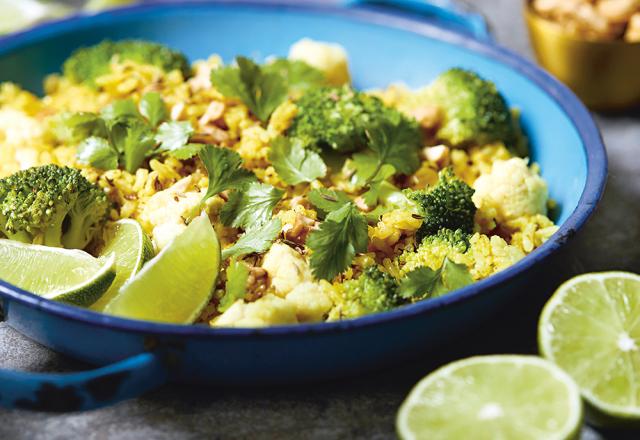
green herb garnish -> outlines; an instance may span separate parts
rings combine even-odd
[[[408,273],[402,281],[399,288],[399,296],[404,299],[420,300],[432,297],[437,297],[449,292],[463,287],[473,283],[473,280],[466,265],[454,263],[446,257],[443,262],[442,267],[437,270],[433,270],[427,267],[420,267]]]
[[[272,218],[273,210],[284,194],[284,191],[267,184],[255,182],[240,191],[235,191],[230,195],[229,199],[222,208],[220,214],[220,218],[223,224],[227,226],[240,227],[246,229],[251,226],[263,224],[267,222]]]
[[[281,75],[275,72],[270,72],[246,57],[236,57],[236,66],[227,66],[212,70],[211,75],[211,84],[226,97],[239,99],[248,107],[255,116],[263,122],[266,122],[275,109],[287,98],[288,94],[287,84]]]
[[[275,218],[262,225],[255,225],[247,229],[243,235],[230,247],[222,251],[222,260],[232,257],[238,258],[245,255],[253,253],[262,253],[269,249],[280,233],[282,226],[280,219]]]
[[[306,245],[312,252],[310,259],[310,264],[315,278],[331,280],[350,266],[356,253],[367,251],[368,239],[367,222],[365,218],[352,203],[348,203],[328,214],[325,221],[321,223],[319,229],[312,231],[307,240]]]
[[[304,147],[301,141],[280,136],[272,141],[269,155],[269,159],[279,176],[288,184],[293,185],[305,182],[311,182],[326,175],[327,168],[324,162],[318,153]]]

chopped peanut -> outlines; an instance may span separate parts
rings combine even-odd
[[[448,147],[444,145],[440,145],[436,146],[430,147],[425,147],[423,151],[424,157],[429,161],[435,164],[439,168],[443,168],[449,165],[450,161],[450,151]]]
[[[598,13],[608,21],[614,23],[624,23],[629,21],[632,15],[638,11],[639,5],[638,0],[600,0],[596,6]]]
[[[416,108],[411,111],[412,116],[417,120],[422,128],[429,130],[435,129],[440,123],[442,119],[442,116],[440,108],[436,106],[431,105],[429,106],[421,106]]]
[[[633,15],[640,12],[640,0],[534,0],[531,5],[535,11],[542,16],[559,24],[567,32],[584,38],[598,40],[615,40],[623,37],[628,41],[633,41],[635,31],[624,30],[630,26],[630,21]]]
[[[631,16],[624,38],[628,42],[640,42],[640,12],[638,12]]]

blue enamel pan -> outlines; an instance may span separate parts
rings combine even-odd
[[[0,404],[9,407],[64,411],[92,409],[140,394],[167,381],[216,384],[271,384],[314,381],[358,373],[396,363],[446,342],[445,338],[483,319],[515,295],[545,259],[562,247],[585,223],[601,197],[606,182],[607,160],[601,137],[588,111],[569,90],[530,62],[492,43],[483,19],[448,1],[352,2],[338,6],[315,6],[279,3],[217,2],[154,2],[93,16],[80,16],[39,27],[0,40],[0,80],[13,80],[39,93],[44,75],[58,71],[63,60],[77,47],[108,39],[139,38],[158,41],[184,51],[192,60],[218,52],[227,62],[240,53],[259,59],[273,54],[286,55],[289,45],[302,37],[338,42],[346,47],[357,88],[381,87],[398,80],[415,87],[426,84],[445,69],[455,66],[467,67],[496,82],[510,104],[521,108],[523,125],[531,141],[532,159],[539,163],[553,199],[557,201],[559,231],[549,241],[515,265],[487,279],[443,297],[350,321],[257,329],[215,329],[202,326],[176,326],[116,318],[50,301],[0,281],[0,293],[6,322],[25,335],[65,355],[102,367],[88,372],[61,375],[0,371]]]

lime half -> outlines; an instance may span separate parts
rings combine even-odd
[[[83,251],[49,247],[21,243],[0,238],[0,278],[18,287],[46,298],[84,307],[91,305],[106,292],[111,285],[115,277],[115,260],[113,256],[103,259],[97,259]]]
[[[533,356],[500,355],[475,357],[454,362],[438,369],[417,384],[402,405],[397,416],[397,432],[402,439],[428,439],[432,440],[467,439],[483,440],[504,439],[543,439],[548,440],[573,438],[579,433],[582,417],[582,404],[578,388],[571,378],[559,368],[544,359]]]
[[[604,272],[587,274],[576,277],[561,285],[546,305],[540,318],[538,330],[538,337],[541,353],[571,375],[580,387],[584,397],[603,418],[596,417],[596,422],[613,423],[619,418],[622,423],[640,419],[640,276],[622,272]]]
[[[106,313],[129,318],[180,324],[188,324],[193,322],[210,299],[220,266],[220,247],[214,230],[207,216],[200,216],[193,220],[189,226],[153,259],[147,263],[137,275],[122,287],[117,295],[105,308]]]
[[[103,311],[106,306],[117,294],[119,289],[125,282],[138,273],[142,266],[154,256],[153,246],[150,239],[146,235],[137,221],[129,219],[124,219],[111,224],[107,228],[105,234],[105,245],[99,254],[103,256],[115,255],[116,269],[116,278],[107,292],[95,303],[91,307],[92,310],[99,311]]]

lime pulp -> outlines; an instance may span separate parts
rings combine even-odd
[[[200,216],[193,220],[183,233],[177,237],[154,258],[145,265],[140,272],[122,287],[117,295],[105,308],[105,313],[129,318],[180,324],[189,324],[194,322],[210,299],[220,266],[220,247],[214,230],[207,216]]]
[[[474,357],[454,362],[434,371],[416,385],[400,408],[396,423],[398,434],[402,439],[474,439],[478,440],[507,439],[566,439],[575,437],[579,433],[582,417],[582,405],[578,388],[570,377],[559,368],[546,360],[533,356],[498,355]]]

